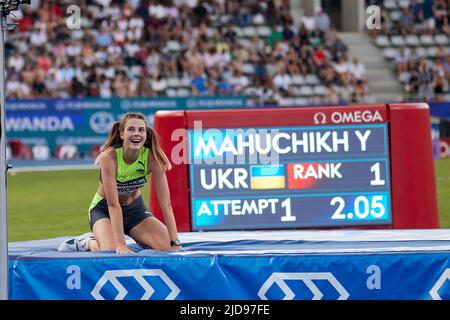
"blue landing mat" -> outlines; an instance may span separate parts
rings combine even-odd
[[[152,250],[143,250],[131,238],[126,241],[136,253],[131,255],[117,255],[112,252],[77,252],[65,253],[57,252],[57,246],[68,237],[44,240],[9,243],[10,299],[162,299],[192,300],[223,299],[227,300],[294,299],[366,299],[370,300],[403,299],[423,300],[434,299],[450,299],[450,229],[433,230],[360,230],[300,231],[296,230],[280,231],[244,231],[179,233],[185,248],[180,251],[157,252]]]

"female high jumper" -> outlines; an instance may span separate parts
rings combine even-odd
[[[61,244],[58,251],[114,251],[119,254],[124,254],[134,252],[126,245],[125,235],[129,236],[142,246],[161,251],[173,249],[181,249],[182,245],[178,238],[175,219],[170,201],[170,196],[165,171],[171,169],[171,164],[162,149],[154,132],[147,124],[144,116],[139,113],[126,113],[120,121],[113,124],[106,142],[97,160],[100,165],[100,178],[98,190],[95,194],[88,211],[91,232],[75,238],[68,239]],[[144,186],[150,173],[154,182],[165,225],[152,215],[146,207],[139,189]]]

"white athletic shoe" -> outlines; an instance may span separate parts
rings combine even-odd
[[[95,238],[92,232],[88,232],[78,237],[70,238],[66,240],[59,246],[58,251],[61,252],[86,251],[89,251],[89,247],[88,244],[90,240],[95,240]]]

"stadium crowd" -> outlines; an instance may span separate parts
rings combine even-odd
[[[382,30],[373,33],[376,43],[381,47],[385,48],[385,57],[392,60],[393,69],[404,88],[406,98],[423,100],[427,101],[445,99],[450,90],[449,84],[450,80],[450,49],[449,45],[450,27],[450,0],[385,0],[376,2],[382,6]]]
[[[337,35],[328,15],[319,8],[302,16],[300,28],[295,26],[287,0],[116,0],[85,0],[79,1],[33,0],[32,4],[15,13],[18,25],[15,31],[9,33],[7,40],[7,98],[18,98],[125,97],[208,95],[246,95],[255,99],[258,104],[279,103],[284,97],[304,97],[315,103],[365,102],[368,94],[365,67],[355,58],[348,57],[348,48]],[[66,23],[71,15],[66,13],[67,7],[73,4],[80,6],[81,20],[80,28],[71,30]]]

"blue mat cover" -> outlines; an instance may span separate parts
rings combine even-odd
[[[10,243],[9,248],[10,299],[86,299],[227,300],[267,300],[294,299],[305,300],[318,299],[411,300],[450,299],[450,229],[431,230],[314,230],[199,232],[179,234],[185,248],[179,251],[158,252],[151,250],[144,250],[128,237],[127,243],[136,253],[129,255],[118,255],[113,252],[58,252],[57,248],[66,237],[52,239]]]

